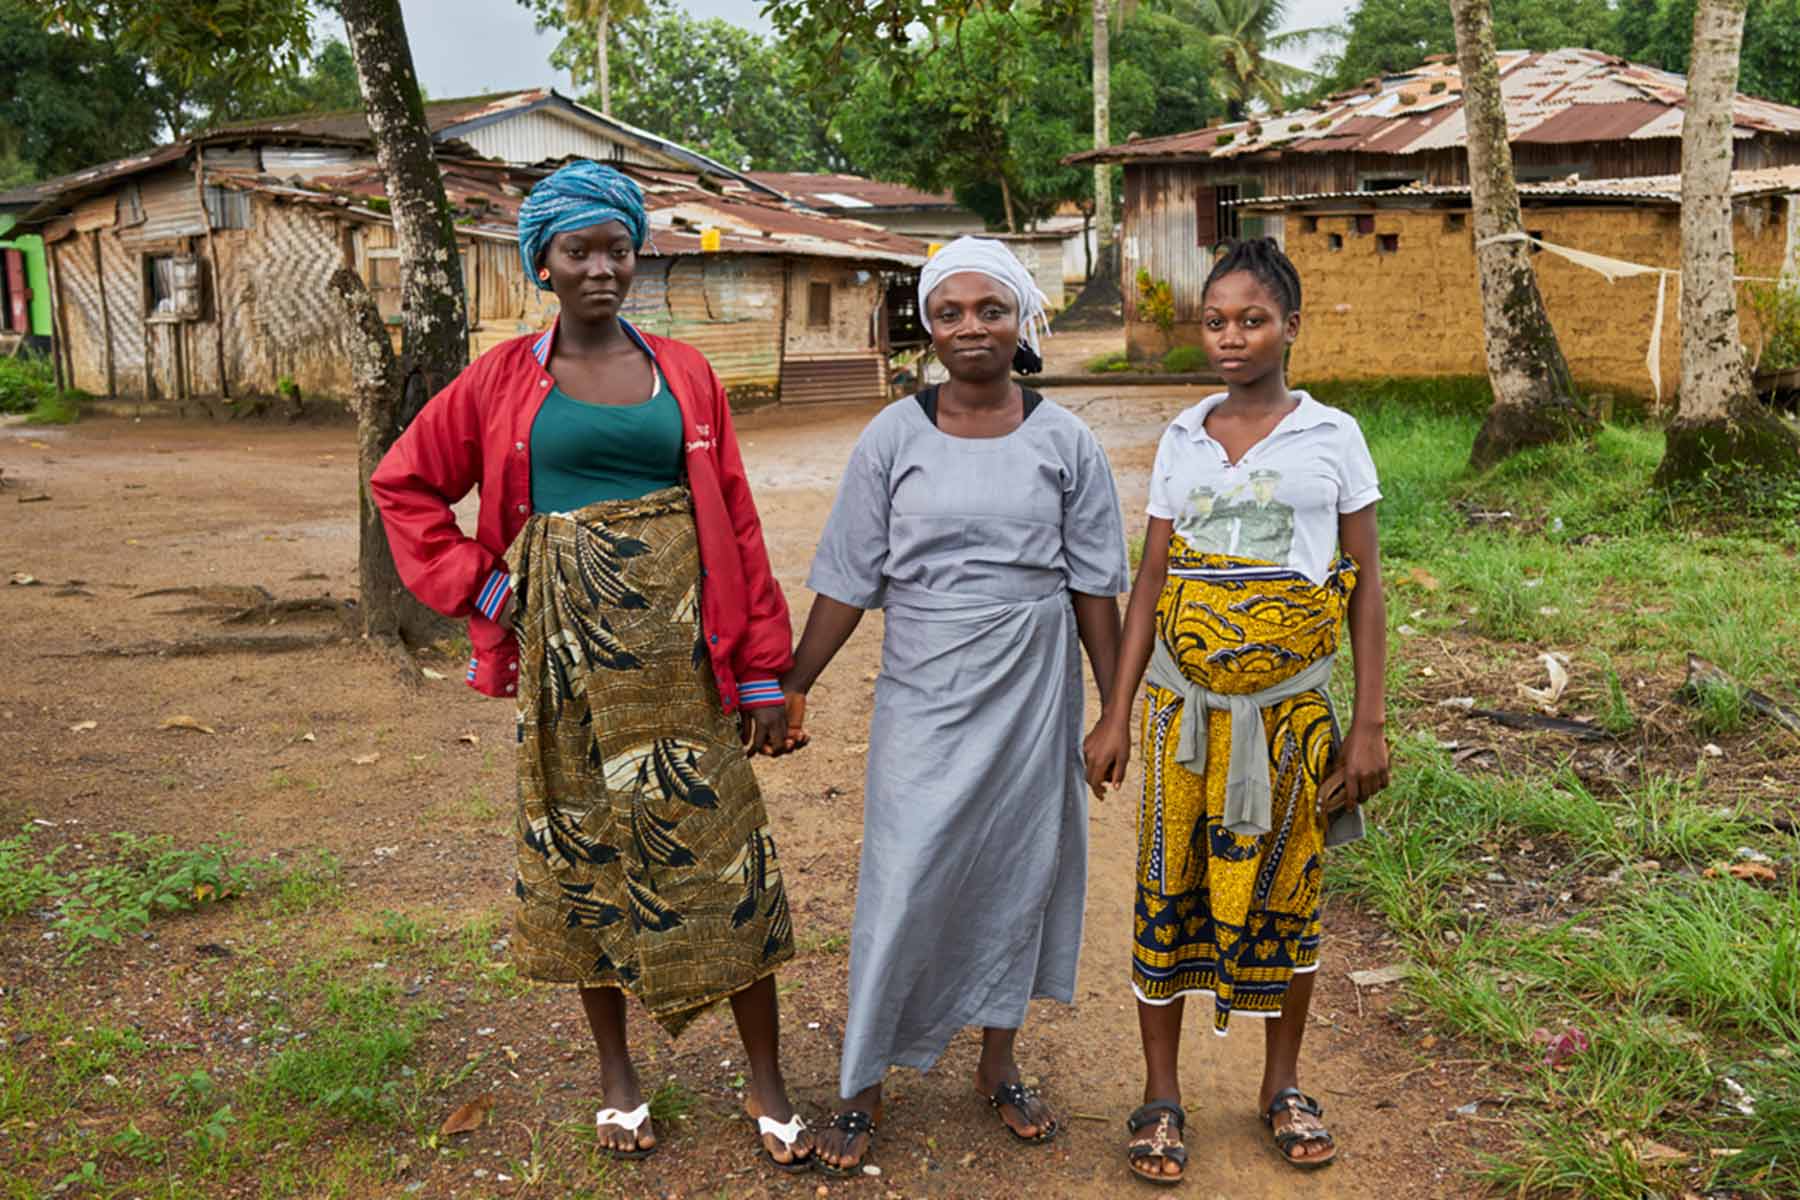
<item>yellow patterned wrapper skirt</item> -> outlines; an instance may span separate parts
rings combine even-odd
[[[1229,712],[1206,712],[1207,768],[1198,775],[1176,760],[1182,697],[1152,684],[1147,690],[1142,729],[1145,781],[1140,811],[1132,973],[1134,990],[1143,1001],[1159,1005],[1195,992],[1214,997],[1214,1031],[1223,1035],[1234,1011],[1265,1017],[1279,1015],[1292,976],[1318,966],[1324,821],[1318,810],[1317,791],[1336,755],[1340,737],[1329,700],[1321,689],[1263,708],[1274,803],[1270,832],[1253,838],[1232,833],[1223,823],[1231,740]],[[1171,538],[1168,578],[1158,604],[1155,628],[1188,679],[1213,692],[1242,695],[1270,689],[1335,650],[1357,571],[1351,559],[1340,560],[1322,586],[1285,566],[1245,558],[1196,552],[1178,534]]]

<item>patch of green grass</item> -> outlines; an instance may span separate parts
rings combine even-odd
[[[374,944],[401,947],[417,946],[433,939],[433,934],[428,928],[409,915],[391,910],[383,910],[370,917],[358,918],[355,924],[356,935]]]
[[[305,1040],[286,1047],[256,1072],[247,1089],[264,1106],[294,1104],[376,1125],[389,1125],[397,1118],[400,1071],[410,1056],[419,1033],[432,1013],[426,1006],[401,1004],[395,986],[382,982],[369,982],[354,986],[334,982],[326,985],[321,1013]]]
[[[671,1079],[658,1086],[649,1097],[651,1120],[658,1124],[671,1124],[686,1117],[699,1104],[699,1097],[689,1088],[677,1080]]]
[[[81,417],[83,404],[88,398],[85,394],[74,392],[60,392],[46,395],[40,398],[30,411],[25,414],[25,423],[32,425],[66,425],[76,423]]]
[[[1692,1152],[1701,1183],[1753,1174],[1741,1154],[1713,1158],[1710,1150],[1760,1146],[1754,1195],[1792,1195],[1800,1180],[1790,1102],[1793,1046],[1800,1040],[1800,882],[1764,886],[1699,871],[1747,846],[1779,859],[1800,852],[1800,839],[1779,835],[1691,781],[1651,775],[1630,786],[1597,793],[1566,770],[1543,776],[1462,775],[1441,752],[1414,737],[1398,745],[1394,787],[1383,796],[1368,838],[1336,856],[1333,877],[1383,914],[1414,968],[1409,995],[1438,1027],[1477,1042],[1528,1103],[1512,1149],[1486,1163],[1485,1179],[1507,1193],[1634,1198],[1667,1192],[1675,1175],[1634,1153],[1633,1143],[1650,1140]],[[1540,1036],[1579,1029],[1587,1045],[1549,1067]],[[1556,849],[1555,862],[1534,874],[1514,850],[1526,841]],[[1727,1078],[1753,1091],[1758,1111],[1748,1118],[1729,1107]],[[1495,912],[1470,904],[1471,885],[1487,884],[1489,871],[1500,877]],[[1508,895],[1532,900],[1518,914],[1499,911]]]
[[[1121,350],[1093,357],[1084,364],[1084,370],[1090,373],[1117,373],[1131,371],[1133,368],[1125,351]]]
[[[1696,684],[1695,697],[1700,728],[1708,735],[1724,735],[1738,732],[1744,728],[1746,715],[1742,692],[1729,684],[1709,680]]]
[[[269,880],[265,881],[268,911],[275,916],[295,916],[314,912],[337,906],[343,900],[342,866],[337,857],[327,850],[319,849],[289,865],[271,870]]]
[[[1203,348],[1198,346],[1178,346],[1169,350],[1164,356],[1161,363],[1162,371],[1173,374],[1185,374],[1209,371],[1210,362]]]

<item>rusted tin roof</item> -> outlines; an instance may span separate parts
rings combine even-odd
[[[1209,160],[1271,153],[1348,151],[1402,155],[1465,145],[1466,131],[1460,72],[1454,58],[1435,56],[1411,71],[1381,77],[1303,110],[1262,116],[1185,133],[1142,139],[1068,156],[1067,163]],[[1680,137],[1686,77],[1586,49],[1564,49],[1547,52],[1506,52],[1499,55],[1501,83],[1511,139],[1516,142],[1561,143]],[[1734,125],[1738,136],[1769,133],[1800,138],[1800,109],[1739,94],[1734,103]]]
[[[1260,197],[1227,202],[1242,211],[1285,211],[1324,206],[1345,206],[1398,208],[1431,206],[1438,201],[1468,200],[1468,185],[1416,185],[1395,189],[1371,191],[1344,191]],[[1587,180],[1576,178],[1552,182],[1519,183],[1518,190],[1523,200],[1626,201],[1668,206],[1681,204],[1681,178],[1679,174]],[[1739,201],[1800,192],[1800,165],[1733,171],[1731,178],[1731,198]]]
[[[54,201],[67,203],[99,190],[120,179],[154,170],[187,157],[197,147],[255,144],[293,144],[373,148],[365,111],[359,110],[258,119],[219,126],[154,150],[105,163],[0,195],[0,209],[26,210],[26,217],[39,216],[38,207]],[[463,159],[479,157],[459,136],[479,127],[540,108],[550,107],[592,125],[658,159],[669,168],[714,176],[749,191],[772,196],[777,194],[727,166],[687,148],[571,101],[550,88],[535,89],[427,103],[426,115],[439,155]]]
[[[860,209],[945,211],[959,208],[951,193],[928,193],[900,184],[838,173],[798,173],[754,171],[748,173],[750,178],[805,206],[825,211],[852,211]]]
[[[823,257],[901,268],[921,267],[927,258],[928,244],[869,223],[803,210],[790,203],[746,194],[722,194],[701,186],[699,175],[644,169],[628,165],[619,168],[636,179],[644,191],[654,249],[645,252],[651,256],[677,256],[702,253],[702,235],[708,228],[720,231],[718,252]],[[512,169],[484,161],[443,162],[445,189],[463,230],[486,237],[516,237],[517,212],[528,189],[545,171]],[[315,194],[368,198],[385,196],[385,177],[372,166],[342,176],[317,178],[311,182]]]

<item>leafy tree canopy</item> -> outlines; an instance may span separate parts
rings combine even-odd
[[[799,58],[783,44],[721,19],[695,19],[672,0],[650,0],[645,12],[627,24],[613,26],[612,111],[618,118],[707,154],[739,169],[814,171],[842,170],[846,162],[827,130],[829,118],[812,105],[807,87],[799,76]],[[564,39],[552,56],[553,65],[566,68],[594,62],[595,26],[585,23],[564,27]],[[583,99],[598,108],[595,97]]]
[[[909,40],[908,61],[895,63],[880,55],[851,60],[846,70],[856,79],[833,124],[850,161],[866,173],[930,191],[946,190],[994,226],[1019,226],[1053,212],[1063,201],[1090,202],[1092,172],[1062,166],[1060,159],[1092,145],[1091,58],[1085,37],[1068,37],[1051,24],[1008,12],[976,11],[965,15],[955,33],[941,29]],[[1112,120],[1116,130],[1148,136],[1198,127],[1217,117],[1221,108],[1207,85],[1213,64],[1204,35],[1166,14],[1140,9],[1112,39]]]
[[[9,85],[0,90],[0,186],[15,187],[132,153],[154,142],[161,120],[157,113],[164,103],[155,84],[146,81],[143,61],[111,45],[44,29],[32,0],[0,0],[0,77]]]

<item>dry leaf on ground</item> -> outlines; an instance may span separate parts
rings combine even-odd
[[[1518,685],[1519,692],[1548,711],[1554,708],[1567,688],[1570,680],[1568,670],[1556,655],[1547,652],[1539,655],[1539,660],[1544,666],[1549,678],[1548,687],[1536,688],[1522,683]]]
[[[69,728],[70,732],[77,733],[89,731],[93,730],[97,728],[98,722],[94,720],[86,720],[73,724]]]
[[[352,764],[362,766],[371,765],[379,760],[381,756],[379,752],[371,752],[366,754],[354,756],[351,759]]]
[[[475,745],[479,744],[479,736],[473,732],[465,732],[459,736],[458,741],[464,743],[471,745]]]
[[[1415,566],[1408,572],[1407,579],[1414,584],[1428,591],[1437,591],[1440,586],[1440,581],[1423,568]]]
[[[445,1136],[471,1132],[480,1127],[485,1123],[495,1102],[495,1093],[489,1092],[482,1094],[460,1106],[450,1113],[440,1128],[440,1135]]]
[[[436,681],[442,681],[446,679],[446,675],[430,667],[425,667],[420,669],[422,676],[426,679]]]
[[[181,714],[166,718],[161,724],[160,728],[164,730],[188,730],[210,735],[216,734],[216,729],[210,725],[206,725],[190,715]]]

